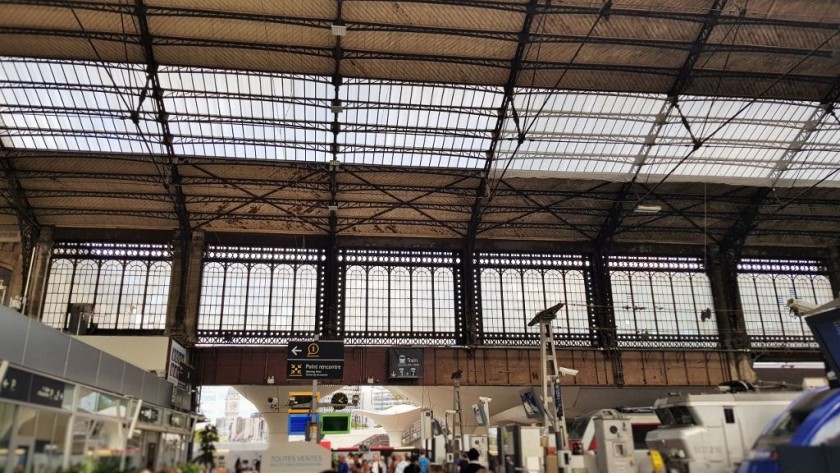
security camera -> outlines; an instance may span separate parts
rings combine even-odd
[[[807,315],[814,311],[818,306],[812,303],[804,301],[800,299],[791,298],[787,302],[787,306],[790,310],[790,313],[795,316],[800,317]]]
[[[492,398],[488,397],[479,397],[479,401],[483,403],[490,403],[492,400]]]
[[[279,403],[278,398],[274,397],[268,397],[267,402],[270,404],[277,404]]]
[[[558,369],[561,375],[564,376],[576,376],[579,372],[579,370],[572,369],[561,367],[558,368]]]

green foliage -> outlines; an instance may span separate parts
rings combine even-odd
[[[73,464],[67,471],[67,473],[93,473],[93,461],[89,456],[84,462],[80,463]]]
[[[216,449],[214,443],[219,441],[219,436],[216,427],[213,425],[208,424],[204,429],[199,432],[200,443],[199,447],[200,453],[196,459],[196,462],[200,465],[215,467],[214,454]]]
[[[95,458],[89,455],[82,463],[78,463],[71,466],[66,473],[121,473],[120,466],[120,457],[115,456]]]
[[[201,465],[194,463],[186,463],[178,465],[177,469],[182,473],[200,473],[202,468],[201,469]]]
[[[96,461],[93,469],[93,473],[121,473],[120,466],[120,457],[114,456],[109,457],[101,457]]]

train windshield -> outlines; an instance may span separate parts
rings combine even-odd
[[[757,440],[754,448],[758,450],[769,450],[781,445],[787,444],[798,429],[807,418],[831,393],[832,391],[824,390],[805,395],[796,404],[792,406],[776,419]]]
[[[674,406],[672,407],[667,407],[659,408],[654,411],[661,422],[662,426],[667,427],[694,425],[696,424],[690,409],[685,406]]]
[[[591,415],[588,415],[575,418],[571,420],[567,421],[567,428],[568,434],[570,439],[581,439],[592,417]]]

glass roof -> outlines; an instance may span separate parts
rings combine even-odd
[[[414,84],[365,80],[349,80],[340,90],[340,96],[345,108],[342,117],[341,160],[350,163],[369,163],[433,167],[479,168],[484,165],[485,152],[490,148],[492,134],[503,99],[503,91],[496,87],[473,87]]]
[[[781,179],[789,180],[797,182],[802,181],[818,181],[822,180],[840,182],[840,121],[834,114],[825,117],[819,129],[813,132],[800,152],[796,154],[786,170],[781,173]]]
[[[171,67],[161,67],[158,73],[166,115],[159,116],[143,66],[0,57],[0,139],[5,146],[19,149],[85,151],[109,153],[165,153],[159,119],[168,120],[176,155],[318,162],[329,162],[334,141],[338,141],[338,159],[345,163],[480,169],[484,167],[504,97],[502,87],[410,83],[367,79],[345,79],[336,91],[329,77]],[[660,114],[669,107],[664,95],[629,93],[603,93],[517,88],[500,133],[493,169],[500,172],[625,179],[633,175],[641,162],[640,176],[654,181],[669,173],[684,179],[710,182],[740,180],[771,184],[775,178],[805,186],[824,178],[829,182],[840,182],[840,124],[833,115],[815,122],[821,111],[817,103],[682,96],[666,118]],[[340,105],[338,136],[333,135],[333,107]],[[677,165],[692,150],[695,140],[706,140],[683,164]],[[804,143],[793,145],[804,129],[810,131]],[[516,151],[518,132],[527,134],[522,146]],[[780,161],[791,159],[779,176]]]
[[[1,58],[0,63],[0,128],[4,134],[3,142],[13,148],[53,150],[108,152],[163,153],[153,100],[149,97],[140,103],[140,92],[146,82],[143,66],[122,64],[105,67],[87,63],[76,63],[26,59]],[[138,110],[137,125],[132,122],[129,110]]]
[[[166,66],[159,71],[161,86],[164,90],[164,106],[170,116],[169,120],[175,152],[180,155],[325,162],[332,137],[329,132],[332,119],[329,107],[332,86],[323,78],[303,76],[299,77],[227,71],[198,70]]]
[[[510,112],[504,124],[503,137],[495,167],[500,169],[557,172],[627,174],[631,172],[635,157],[644,146],[644,138],[663,103],[664,97],[655,95],[580,93],[571,92],[557,93],[534,92],[526,89],[518,89],[515,93],[513,103],[520,120],[518,129]],[[514,156],[519,130],[526,132],[527,139]]]
[[[679,103],[679,110],[673,110],[662,129],[642,173],[653,177],[669,173],[681,159],[693,149],[695,139],[706,142],[687,161],[674,169],[674,176],[726,176],[757,179],[769,178],[776,165],[816,108],[817,104],[774,101],[758,101],[754,103],[741,99],[726,99],[703,97],[681,97]],[[688,124],[688,129],[683,122],[683,117]]]

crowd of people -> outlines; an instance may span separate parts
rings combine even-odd
[[[336,470],[339,473],[434,473],[434,469],[430,468],[430,462],[425,454],[415,455],[407,455],[396,453],[387,457],[383,457],[375,453],[370,459],[366,458],[361,454],[351,454],[346,455],[342,454],[338,455]]]
[[[359,453],[352,453],[348,454],[338,454],[337,463],[333,470],[328,470],[321,473],[444,473],[444,465],[432,464],[425,454],[411,455],[396,453],[384,458],[375,452],[370,459]],[[479,453],[475,448],[463,453],[458,463],[458,473],[488,473],[486,467],[478,462]]]

